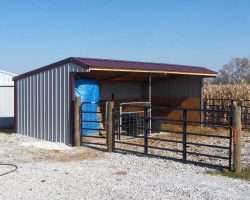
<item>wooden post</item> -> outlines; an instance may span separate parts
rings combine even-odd
[[[74,146],[80,147],[81,143],[80,128],[80,110],[81,102],[80,97],[75,97],[74,115]]]
[[[241,173],[241,107],[236,105],[234,105],[233,114],[233,164],[234,172],[237,173]]]
[[[108,103],[107,101],[107,119],[106,123],[107,131],[106,140],[107,138],[107,150],[108,152],[112,152],[113,150],[113,114],[114,102],[109,101]]]

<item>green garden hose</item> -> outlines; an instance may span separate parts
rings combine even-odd
[[[17,170],[18,168],[18,166],[14,164],[10,164],[0,163],[0,166],[10,166],[15,168],[7,172],[0,174],[0,176],[3,176],[13,172]]]

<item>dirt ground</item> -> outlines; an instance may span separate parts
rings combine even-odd
[[[52,150],[44,148],[32,148],[24,144],[32,144],[32,143],[36,144],[38,140],[34,138],[22,136],[17,134],[13,134],[4,132],[0,132],[0,140],[1,144],[0,153],[0,162],[26,163],[48,161],[63,162],[74,161],[72,160],[94,159],[100,157],[103,153],[99,151],[93,151],[92,149],[80,147],[81,148],[71,147],[66,146],[66,150],[61,150],[60,148],[56,148]],[[52,144],[46,141],[42,141],[41,140],[42,145],[46,146],[46,144]]]
[[[224,147],[229,147],[231,141],[227,138],[208,137],[199,135],[200,133],[213,136],[224,136],[229,137],[230,133],[229,129],[218,128],[214,127],[188,126],[186,132],[198,134],[196,135],[191,135],[187,134],[187,151],[196,153],[212,155],[217,156],[229,157],[229,149],[215,148],[208,146],[198,146],[190,143],[196,143],[208,145],[214,145]],[[165,130],[169,130],[169,132],[165,132],[153,133],[149,134],[148,141],[149,148],[148,149],[148,153],[151,155],[158,155],[167,157],[172,158],[182,159],[182,150],[183,146],[182,141],[182,134],[175,133],[170,131],[177,131],[182,132],[182,125],[165,125],[164,128]],[[125,135],[121,135],[120,138],[116,138],[115,148],[122,149],[143,153],[144,149],[144,139],[142,134],[136,137]],[[244,169],[250,169],[250,132],[243,131],[242,134],[242,165]],[[205,163],[214,165],[218,165],[227,167],[229,165],[229,161],[226,159],[215,158],[196,155],[194,154],[188,153],[186,158],[190,161],[193,161]],[[105,139],[84,138],[86,142],[105,144]],[[157,140],[159,139],[172,140],[179,141],[179,143]],[[122,144],[122,142],[133,144],[142,145],[140,146],[126,144]],[[163,150],[158,148],[165,148],[170,149],[170,151]],[[171,151],[171,149],[179,151],[177,152]]]
[[[204,173],[209,169],[203,167],[151,157],[117,153],[107,153],[102,151],[84,147],[77,148],[41,140],[16,134],[12,134],[0,133],[0,163],[11,163],[18,166],[17,170],[4,176],[0,176],[0,200],[13,200],[20,199],[25,200],[36,199],[40,200],[51,199],[80,200],[85,199],[89,200],[96,199],[137,199],[141,200],[150,199],[198,199],[196,200],[207,199],[249,199],[250,191],[250,186],[249,182],[220,176],[216,176]],[[13,167],[0,166],[0,175]]]

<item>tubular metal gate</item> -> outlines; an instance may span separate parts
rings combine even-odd
[[[222,99],[214,98],[212,99],[204,99],[204,109],[209,110],[207,111],[214,110],[225,110],[231,112],[232,112],[233,108],[233,103],[236,102],[240,103],[241,105],[241,116],[242,126],[242,130],[250,130],[250,100],[241,100],[241,101],[237,99]],[[220,120],[221,116],[220,117],[221,113],[212,113],[204,112],[204,121],[207,122],[212,122],[218,120]]]
[[[126,152],[143,154],[171,159],[181,161],[186,163],[190,163],[215,167],[231,169],[232,145],[232,117],[230,112],[221,110],[179,109],[175,109],[167,107],[132,106],[128,106],[133,110],[143,110],[143,113],[139,116],[130,116],[122,115],[120,111],[120,106],[115,106],[113,119],[114,151],[119,152]],[[220,121],[202,122],[200,120],[200,115],[205,113],[210,114],[220,114]],[[122,123],[120,120],[124,120],[127,118],[138,120],[143,120],[143,126],[139,126],[135,123],[127,124]],[[149,111],[152,111],[152,116],[149,115]],[[130,134],[133,129],[134,134]],[[129,134],[125,131],[130,130]],[[152,125],[150,126],[150,121]]]
[[[143,130],[135,130],[132,128],[130,127],[136,126],[140,127],[144,126],[144,122],[143,118],[136,118],[134,117],[143,116],[144,111],[143,106],[147,105],[148,107],[150,104],[150,102],[127,102],[125,103],[120,103],[119,106],[119,113],[120,117],[119,122],[120,128],[119,132],[121,133],[123,132],[128,135],[134,135],[142,133]],[[132,108],[130,107],[135,105],[141,107],[141,109],[137,109],[139,108],[137,107],[134,109],[125,110],[128,108]],[[150,116],[150,113],[149,114]]]
[[[80,111],[80,127],[81,141],[81,145],[88,145],[86,146],[92,145],[96,145],[105,146],[106,144],[106,139],[105,118],[105,102],[84,102],[81,104]],[[88,131],[92,132],[90,133],[92,134],[86,134],[84,133]],[[91,106],[95,106],[95,109],[91,108]]]

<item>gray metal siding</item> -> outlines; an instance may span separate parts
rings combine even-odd
[[[82,72],[87,71],[82,68],[72,63],[62,65],[49,70],[45,71],[17,80],[16,84],[17,92],[16,112],[17,132],[21,134],[55,142],[62,142],[70,145],[70,97],[71,93],[70,88],[70,72]]]
[[[152,96],[171,97],[178,97],[182,98],[191,97],[200,97],[201,95],[202,85],[201,83],[202,79],[201,77],[193,76],[179,76],[171,78],[167,78],[163,80],[156,81],[152,83]],[[145,92],[147,93],[147,89]]]

